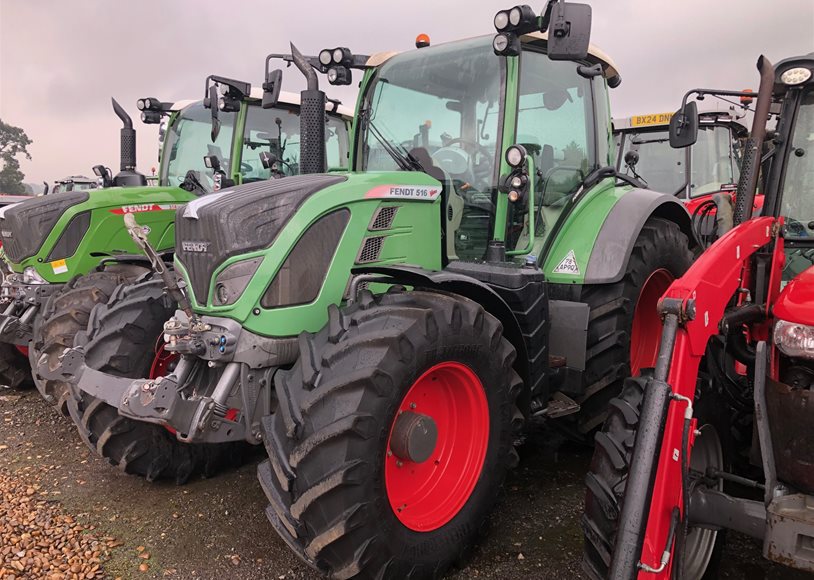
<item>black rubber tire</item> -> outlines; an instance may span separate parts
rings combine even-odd
[[[226,468],[239,465],[252,454],[246,452],[253,447],[244,442],[217,444],[189,444],[181,442],[164,427],[154,424],[141,422],[120,416],[115,408],[84,392],[78,401],[68,396],[68,409],[81,437],[92,450],[126,473],[145,477],[149,481],[170,477],[181,485],[197,474],[209,477]],[[154,357],[156,342],[163,330],[163,325],[176,311],[175,303],[165,294],[160,278],[118,286],[106,304],[98,306],[91,315],[86,334],[77,336],[77,343],[85,347],[86,364],[92,368],[117,376],[137,378],[148,377]]]
[[[619,517],[623,506],[627,480],[647,378],[643,376],[627,379],[619,396],[610,402],[608,417],[601,431],[596,434],[594,452],[586,480],[586,495],[584,512],[581,521],[584,537],[582,566],[589,577],[595,580],[603,580],[607,577],[615,542]],[[720,531],[717,536],[715,546],[703,578],[716,578],[725,542],[725,532]],[[699,420],[699,427],[706,423],[704,416],[710,416],[710,412],[703,407],[696,407],[696,416]]]
[[[117,265],[113,265],[106,269],[74,277],[48,299],[43,309],[42,316],[35,317],[33,332],[34,338],[29,344],[29,359],[35,384],[45,400],[55,405],[63,414],[67,415],[67,399],[69,393],[67,384],[61,381],[45,379],[37,374],[36,370],[38,362],[43,354],[47,355],[48,366],[54,369],[58,367],[60,357],[65,349],[73,346],[76,334],[86,329],[91,312],[96,305],[106,303],[112,293],[117,286],[133,279],[138,275],[144,273],[145,269]]]
[[[15,345],[8,343],[0,343],[0,388],[6,388],[14,390],[26,390],[30,389],[35,385],[31,374],[31,369],[27,357],[21,353]]]
[[[420,579],[441,577],[446,569],[464,559],[476,541],[498,497],[507,469],[516,465],[515,438],[524,421],[516,403],[523,385],[513,366],[515,350],[503,336],[501,324],[476,303],[455,295],[415,290],[411,292],[393,291],[375,297],[365,290],[357,302],[346,308],[329,307],[329,324],[317,333],[300,335],[300,358],[291,370],[276,373],[277,411],[263,420],[264,442],[270,458],[258,466],[258,477],[271,504],[265,512],[277,531],[302,559],[332,578]],[[485,385],[490,417],[489,444],[480,478],[464,507],[446,525],[427,533],[412,532],[397,519],[389,505],[383,471],[389,427],[404,396],[417,377],[432,365],[451,359],[468,365]]]
[[[576,400],[582,406],[576,417],[576,437],[591,440],[591,436],[607,417],[609,401],[620,393],[625,379],[630,375],[630,341],[635,309],[641,288],[652,273],[660,269],[666,269],[677,279],[691,266],[693,259],[688,238],[674,222],[659,218],[650,218],[644,225],[636,240],[623,278],[615,284],[587,285],[583,287],[580,301],[588,304],[590,309],[585,370],[583,376],[583,396]]]

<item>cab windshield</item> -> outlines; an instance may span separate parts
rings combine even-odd
[[[496,157],[500,130],[502,59],[494,54],[489,36],[411,51],[394,57],[380,67],[367,94],[361,117],[360,152],[357,169],[363,171],[423,171],[451,185],[453,222],[467,225],[453,228],[454,248],[447,246],[451,257],[482,258],[488,240],[497,179]]]
[[[244,183],[268,179],[272,177],[270,168],[264,168],[260,156],[262,152],[268,152],[278,159],[278,170],[286,176],[299,174],[300,148],[300,118],[297,110],[280,107],[265,109],[259,106],[249,106],[244,134],[240,171]],[[328,168],[346,168],[348,164],[348,140],[346,124],[342,118],[328,113],[326,121],[326,158]]]
[[[219,111],[220,131],[215,141],[211,141],[211,111],[200,101],[185,107],[168,129],[163,153],[167,156],[162,165],[161,184],[167,186],[179,186],[183,181],[188,171],[193,170],[199,173],[202,184],[210,188],[214,185],[214,170],[205,166],[204,156],[215,155],[219,158],[222,170],[229,174],[232,141],[237,113]]]
[[[637,173],[651,190],[685,196],[689,184],[689,198],[720,191],[723,185],[736,185],[739,176],[740,150],[739,143],[729,128],[722,125],[700,125],[697,142],[690,148],[690,176],[689,180],[686,150],[670,148],[668,130],[632,131],[625,133],[620,159],[624,171],[629,174]],[[637,151],[640,157],[633,170],[625,164],[624,157],[628,151]]]

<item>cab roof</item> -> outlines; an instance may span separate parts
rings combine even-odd
[[[296,106],[299,106],[301,101],[299,93],[280,91],[279,103]],[[178,100],[172,104],[171,110],[175,112],[195,103],[201,102],[201,99]],[[337,108],[337,113],[348,120],[352,119],[354,112],[352,108],[340,104]],[[263,95],[263,90],[259,87],[252,87],[249,98],[253,100],[261,100]],[[326,105],[326,111],[332,112],[334,107],[333,103],[328,101]]]
[[[595,63],[601,63],[603,70],[603,77],[607,79],[620,76],[616,65],[606,53],[591,43],[588,52],[588,60]],[[377,53],[371,55],[366,62],[366,66],[371,68],[380,66],[393,57],[405,51],[386,51]],[[520,37],[522,42],[533,44],[541,44],[544,46],[547,42],[548,36],[548,32],[533,32]],[[447,44],[469,39],[465,38],[438,44]]]

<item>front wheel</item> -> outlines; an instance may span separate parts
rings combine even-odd
[[[352,307],[330,309],[329,323],[320,333],[300,335],[300,361],[289,371],[280,371],[275,378],[277,409],[263,421],[265,445],[270,457],[258,467],[258,476],[271,504],[266,513],[279,534],[308,563],[335,578],[437,578],[451,565],[463,558],[475,540],[495,502],[507,469],[516,462],[513,441],[524,420],[515,402],[523,386],[513,367],[516,351],[503,336],[501,324],[473,301],[447,294],[422,291],[394,292],[375,297],[366,291]]]
[[[610,401],[608,417],[601,431],[596,434],[595,450],[586,479],[586,497],[582,525],[584,537],[583,568],[592,579],[601,580],[607,577],[616,540],[620,516],[624,502],[628,478],[647,379],[643,377],[628,378],[619,397]],[[683,567],[682,579],[693,580],[717,577],[717,569],[723,550],[724,532],[698,527],[690,527],[680,557]],[[696,408],[700,434],[696,438],[690,458],[690,477],[700,485],[708,485],[703,476],[709,468],[725,471],[724,455],[715,424],[711,401],[705,401]],[[717,490],[721,489],[719,480]]]
[[[164,427],[120,416],[117,409],[85,392],[81,392],[78,400],[68,396],[67,402],[68,409],[81,437],[92,450],[126,473],[145,477],[149,481],[165,478],[172,479],[181,484],[198,474],[208,477],[226,468],[238,465],[250,456],[248,443],[192,444],[181,442]],[[132,284],[124,284],[118,287],[107,304],[98,306],[90,317],[87,333],[77,336],[77,344],[84,345],[87,366],[115,376],[135,378],[155,378],[169,374],[175,366],[175,358],[163,349],[163,324],[175,313],[175,304],[165,293],[161,279],[149,279]]]

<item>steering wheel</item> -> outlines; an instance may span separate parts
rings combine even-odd
[[[463,149],[463,145],[472,145],[482,156],[486,160],[485,165],[483,162],[475,166],[473,157],[470,154],[470,166],[469,170],[474,181],[480,180],[482,181],[493,174],[493,155],[491,151],[483,145],[475,141],[458,137],[458,138],[449,139],[439,151],[457,144]],[[478,186],[477,189],[485,189]]]

